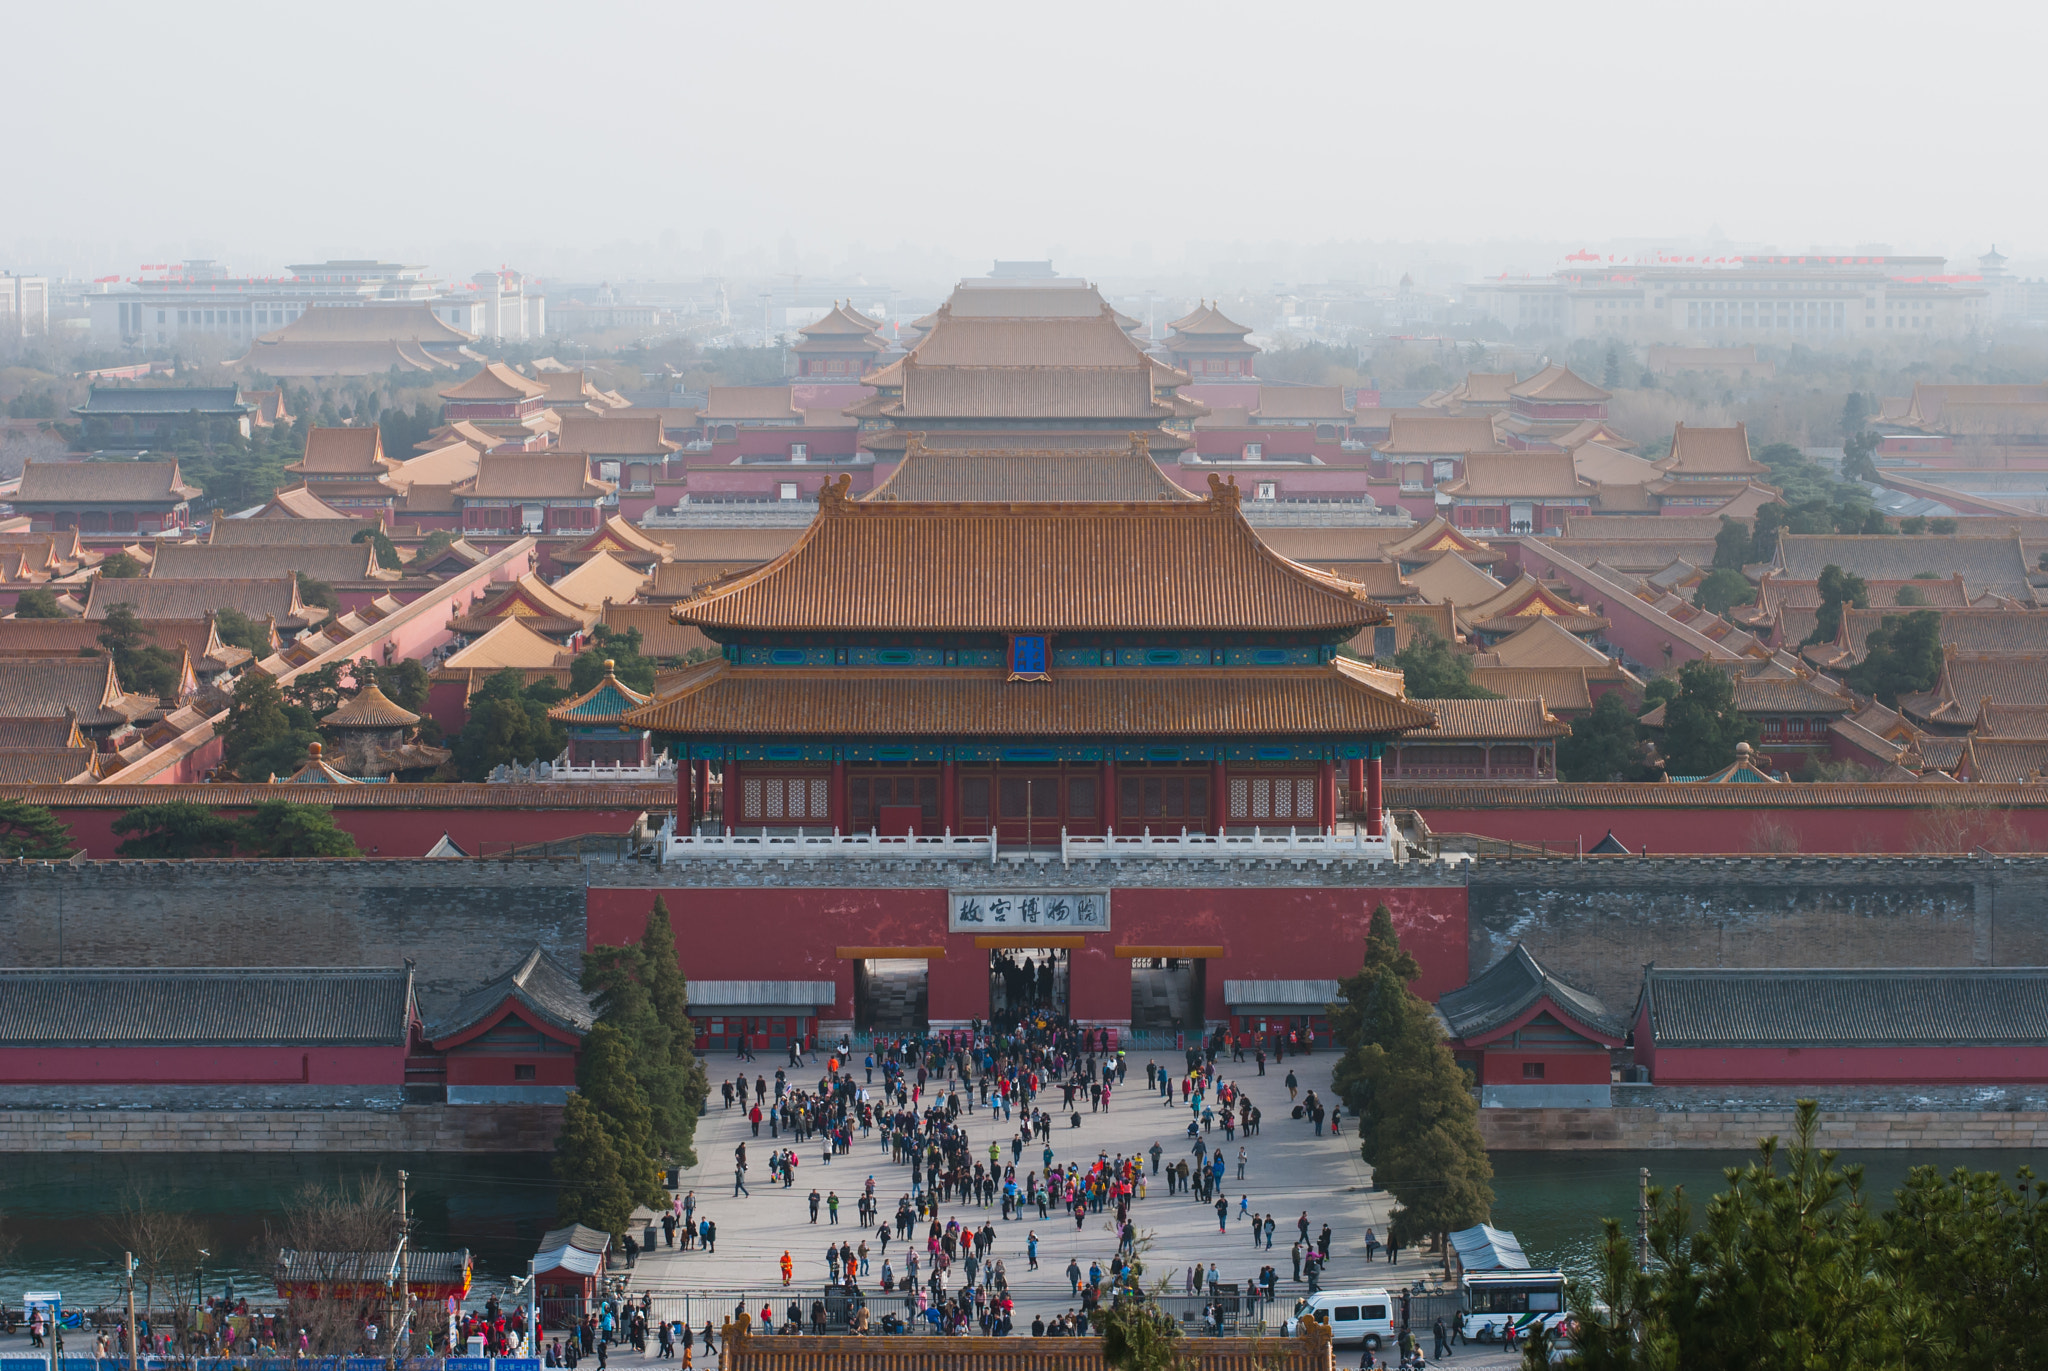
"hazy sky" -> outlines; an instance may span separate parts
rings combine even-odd
[[[456,275],[507,262],[544,275],[671,275],[710,269],[910,271],[1056,253],[1063,268],[1190,270],[1219,259],[1285,260],[1299,248],[1342,259],[1352,244],[1445,242],[1448,257],[1487,271],[1553,250],[1630,239],[1703,246],[1710,236],[1795,250],[1883,241],[1897,250],[2048,256],[2048,181],[2037,166],[2048,103],[2037,65],[2048,23],[2038,5],[2008,4],[1428,4],[845,0],[841,4],[531,2],[43,4],[6,5],[0,114],[12,169],[0,206],[0,267],[128,276],[140,262],[214,255],[249,271],[331,256],[407,257]]]

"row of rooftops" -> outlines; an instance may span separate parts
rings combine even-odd
[[[513,1008],[534,1027],[553,1030],[578,1041],[594,1023],[595,1010],[576,973],[540,946],[523,953],[504,973],[464,993],[426,1023],[420,1018],[411,963],[398,967],[0,968],[0,1049],[126,1046],[410,1046],[417,1038],[443,1048],[472,1034]]]
[[[2048,967],[1995,968],[1813,969],[1646,968],[1637,1004],[1625,1021],[1592,993],[1572,986],[1548,970],[1520,943],[1468,985],[1442,995],[1436,1009],[1454,1042],[1479,1045],[1544,1006],[1594,1041],[1618,1049],[1634,1031],[1638,1048],[1845,1048],[2030,1045],[2048,1040]]]

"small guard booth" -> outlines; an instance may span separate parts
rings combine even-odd
[[[610,1234],[582,1224],[573,1224],[544,1233],[534,1260],[534,1276],[541,1328],[574,1326],[599,1297],[611,1242]]]

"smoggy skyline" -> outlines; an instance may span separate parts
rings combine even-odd
[[[180,15],[141,5],[46,7],[9,16],[14,65],[0,95],[21,188],[0,218],[0,266],[32,272],[131,275],[140,263],[210,255],[249,272],[333,256],[404,257],[455,275],[507,262],[544,275],[645,277],[708,271],[835,272],[941,280],[999,257],[1054,258],[1062,270],[1147,278],[1237,269],[1301,279],[1438,262],[1447,274],[1547,270],[1572,249],[1889,250],[1966,258],[1995,242],[2018,262],[2048,254],[2040,234],[2048,193],[2020,150],[2048,104],[2027,68],[2044,20],[2018,5],[1835,8],[1738,4],[1697,8],[1468,6],[1459,10],[1330,4],[957,8],[602,4],[571,8],[514,0],[500,5],[358,5],[341,12],[215,2]],[[1946,76],[1903,61],[1930,41],[1949,52]]]

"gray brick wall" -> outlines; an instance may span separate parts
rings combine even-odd
[[[1718,967],[1824,967],[2016,966],[2048,964],[2048,858],[1872,858],[1674,858],[1480,862],[1473,869],[1469,891],[1469,968],[1475,976],[1507,952],[1518,938],[1563,979],[1598,993],[1617,1014],[1634,1007],[1644,965]]]
[[[414,958],[422,1010],[430,1021],[457,996],[500,972],[536,942],[574,961],[584,944],[585,866],[573,860],[523,861],[293,861],[101,862],[72,865],[0,864],[0,962],[23,966],[390,966]]]
[[[138,1111],[0,1110],[0,1154],[22,1152],[295,1152],[416,1151],[526,1153],[552,1151],[563,1113],[557,1106],[408,1106],[398,1110]]]

